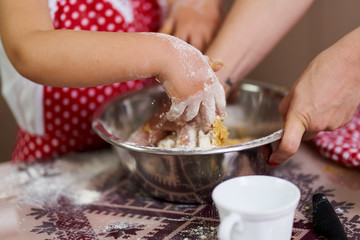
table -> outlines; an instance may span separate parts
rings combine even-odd
[[[130,181],[128,172],[120,167],[121,159],[111,150],[75,154],[60,158],[54,161],[35,164],[29,166],[6,163],[0,165],[1,182],[0,187],[0,239],[12,240],[17,239],[133,239],[175,239],[184,240],[207,239],[217,239],[217,230],[219,222],[217,211],[213,204],[192,205],[171,203],[150,197]],[[360,239],[360,171],[356,169],[345,168],[320,156],[313,146],[303,143],[298,153],[284,164],[273,168],[271,174],[288,180],[296,184],[301,190],[302,195],[295,216],[292,238],[300,240],[319,239],[312,230],[312,195],[320,192],[326,195],[337,213],[350,239]]]

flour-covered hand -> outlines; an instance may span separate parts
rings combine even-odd
[[[131,142],[136,143],[140,145],[147,146],[156,146],[157,143],[171,132],[176,132],[176,124],[167,120],[166,117],[166,113],[169,109],[172,103],[168,102],[161,106],[154,115],[151,116],[143,125],[130,135],[128,141]]]
[[[194,47],[179,39],[168,35],[163,35],[164,41],[171,45],[169,56],[166,68],[161,69],[158,79],[170,98],[172,103],[170,109],[166,114],[167,119],[180,125],[182,125],[196,118],[199,125],[204,131],[208,131],[211,125],[217,116],[221,117],[225,117],[225,110],[226,102],[224,88],[220,83],[215,73],[211,67],[213,61],[210,60]]]

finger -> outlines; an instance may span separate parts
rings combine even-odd
[[[204,46],[205,46],[201,35],[197,34],[191,34],[191,36],[189,40],[189,43],[200,51],[202,52],[204,50]]]
[[[170,109],[166,114],[166,116],[167,120],[172,121],[177,121],[182,114],[183,114],[185,109],[187,105],[185,102],[181,102],[177,103],[173,102],[171,105]]]
[[[194,119],[199,112],[200,106],[200,102],[198,101],[196,101],[187,106],[184,112],[183,117],[184,122],[188,122]]]
[[[201,121],[200,126],[203,130],[205,133],[209,131],[212,123],[215,121],[216,116],[216,112],[215,101],[214,97],[209,97],[205,103],[203,101],[201,104],[200,110],[201,118],[200,116]]]
[[[207,56],[208,60],[208,62],[214,72],[216,72],[220,70],[221,68],[225,66],[225,63],[222,61],[218,59],[213,59]]]
[[[226,116],[226,101],[225,92],[222,86],[221,87],[219,91],[214,97],[215,97],[216,111],[217,115],[223,118],[227,117]]]
[[[189,36],[188,31],[183,27],[179,27],[178,25],[176,26],[175,27],[175,31],[173,35],[186,42],[189,43]]]
[[[300,146],[301,140],[303,135],[305,131],[305,127],[301,121],[298,118],[294,117],[289,117],[285,123],[284,134],[278,147],[271,155],[269,160],[270,164],[278,164],[282,163],[296,153]]]
[[[153,129],[149,135],[149,139],[148,141],[150,145],[155,145],[161,140],[166,137],[169,133],[170,132],[163,130],[165,129],[160,128],[157,128]]]
[[[175,132],[177,128],[177,124],[173,122],[167,120],[167,121],[164,122],[162,126],[162,130],[169,132]]]
[[[197,134],[196,127],[191,124],[187,124],[182,127],[181,128],[178,132],[178,136],[177,145],[178,147],[195,148],[197,143]]]
[[[214,72],[219,71],[221,68],[225,66],[225,64],[222,60],[216,59],[212,59],[212,61],[210,65]]]
[[[159,141],[165,137],[170,133],[176,131],[176,124],[173,122],[171,122],[164,118],[158,119],[158,122],[156,122],[152,121],[149,126],[150,130],[149,133],[148,142],[152,145],[156,145]]]
[[[166,20],[165,21],[159,31],[159,33],[169,34],[170,36],[174,31],[174,21],[172,17],[171,17]]]

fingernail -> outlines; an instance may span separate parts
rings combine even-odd
[[[223,67],[224,66],[226,65],[223,61],[219,59],[215,59],[214,62],[219,65]]]
[[[223,61],[217,59],[213,59],[212,61],[211,59],[211,67],[214,71],[218,71],[219,70],[223,67],[225,66],[224,62],[221,62]]]
[[[269,166],[274,167],[278,166],[280,164],[273,162],[269,162],[269,164],[268,162]]]
[[[269,166],[274,167],[278,166],[280,164],[276,162],[272,159],[274,158],[273,155],[270,155],[269,159],[267,159],[267,162]]]

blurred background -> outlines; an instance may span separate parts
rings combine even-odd
[[[356,0],[339,1],[337,0],[317,0],[307,13],[268,56],[248,77],[249,78],[261,81],[268,82],[289,88],[315,56],[323,50],[330,46],[347,33],[360,25],[360,1]],[[9,160],[16,135],[16,124],[9,109],[1,95],[0,100],[0,111],[1,115],[0,122],[0,162]],[[225,0],[227,5],[231,4],[232,0]]]

